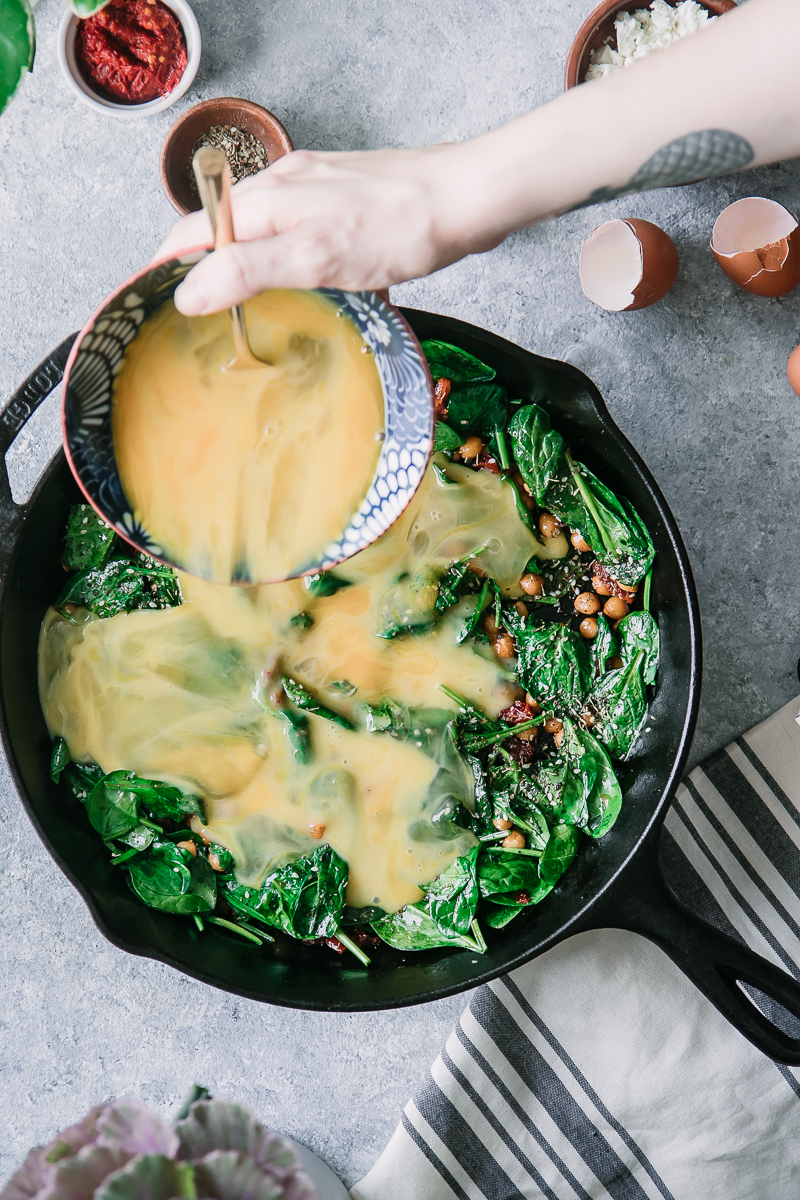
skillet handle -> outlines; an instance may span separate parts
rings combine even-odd
[[[756,989],[778,1003],[800,1022],[800,983],[790,975],[740,942],[698,918],[679,901],[663,879],[658,861],[658,832],[652,834],[628,867],[590,911],[587,928],[621,928],[643,935],[660,947],[731,1024],[758,1049],[773,1060],[792,1066],[800,1066],[800,1038],[789,1036],[760,1011],[740,986],[739,982]]]
[[[45,399],[62,380],[67,360],[77,334],[71,334],[34,370],[13,394],[0,414],[0,565],[5,569],[15,537],[24,517],[27,506],[18,505],[13,501],[5,458],[6,453],[19,432]]]

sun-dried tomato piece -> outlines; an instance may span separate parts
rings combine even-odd
[[[630,603],[635,593],[635,589],[625,587],[616,581],[606,568],[595,560],[588,569],[589,575],[597,577],[602,580],[610,590],[612,594]]]
[[[502,470],[500,465],[494,457],[484,449],[475,459],[473,464],[474,468],[479,469],[487,470],[499,476]]]
[[[440,378],[435,382],[434,393],[435,416],[437,420],[445,421],[448,414],[448,407],[447,403],[451,388],[451,383],[449,379],[445,378]]]
[[[539,705],[533,706],[524,700],[515,700],[513,704],[504,710],[499,715],[499,719],[505,723],[512,725],[524,723],[534,718],[540,710]]]

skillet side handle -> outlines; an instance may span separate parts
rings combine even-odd
[[[800,982],[735,939],[703,921],[682,905],[663,879],[658,861],[658,833],[651,836],[621,877],[591,911],[588,928],[623,928],[643,935],[662,949],[704,995],[741,1034],[770,1059],[792,1066],[800,1066],[800,1040],[785,1033],[760,1011],[738,984],[743,983],[765,994],[800,1021]]]
[[[19,506],[13,501],[5,458],[6,454],[17,435],[40,405],[61,382],[68,357],[77,334],[71,334],[34,370],[13,394],[0,414],[0,566],[4,570],[7,565],[15,536],[24,518],[25,506]]]

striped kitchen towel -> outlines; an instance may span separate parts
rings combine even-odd
[[[571,938],[523,968],[477,990],[421,1090],[406,1107],[401,1124],[372,1170],[352,1191],[353,1200],[539,1200],[797,1200],[800,1195],[800,1072],[769,1061],[740,1036],[653,943],[630,933],[604,929]],[[796,720],[800,698],[690,772],[667,816],[661,850],[665,876],[685,904],[800,979],[800,731]],[[785,1030],[799,1036],[798,1022],[785,1013]]]

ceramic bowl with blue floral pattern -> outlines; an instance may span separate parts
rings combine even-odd
[[[69,464],[85,496],[101,516],[135,548],[178,568],[137,520],[125,494],[115,459],[112,434],[112,405],[115,380],[126,351],[146,319],[171,297],[187,273],[208,251],[200,250],[150,267],[131,278],[104,303],[78,335],[66,367],[62,394],[64,443]],[[356,326],[376,363],[384,398],[385,436],[376,470],[368,493],[339,540],[326,546],[322,559],[304,568],[306,574],[329,568],[359,552],[389,529],[411,500],[420,483],[432,451],[434,426],[432,383],[426,360],[417,340],[401,313],[376,292],[349,292],[325,288],[319,290]]]

